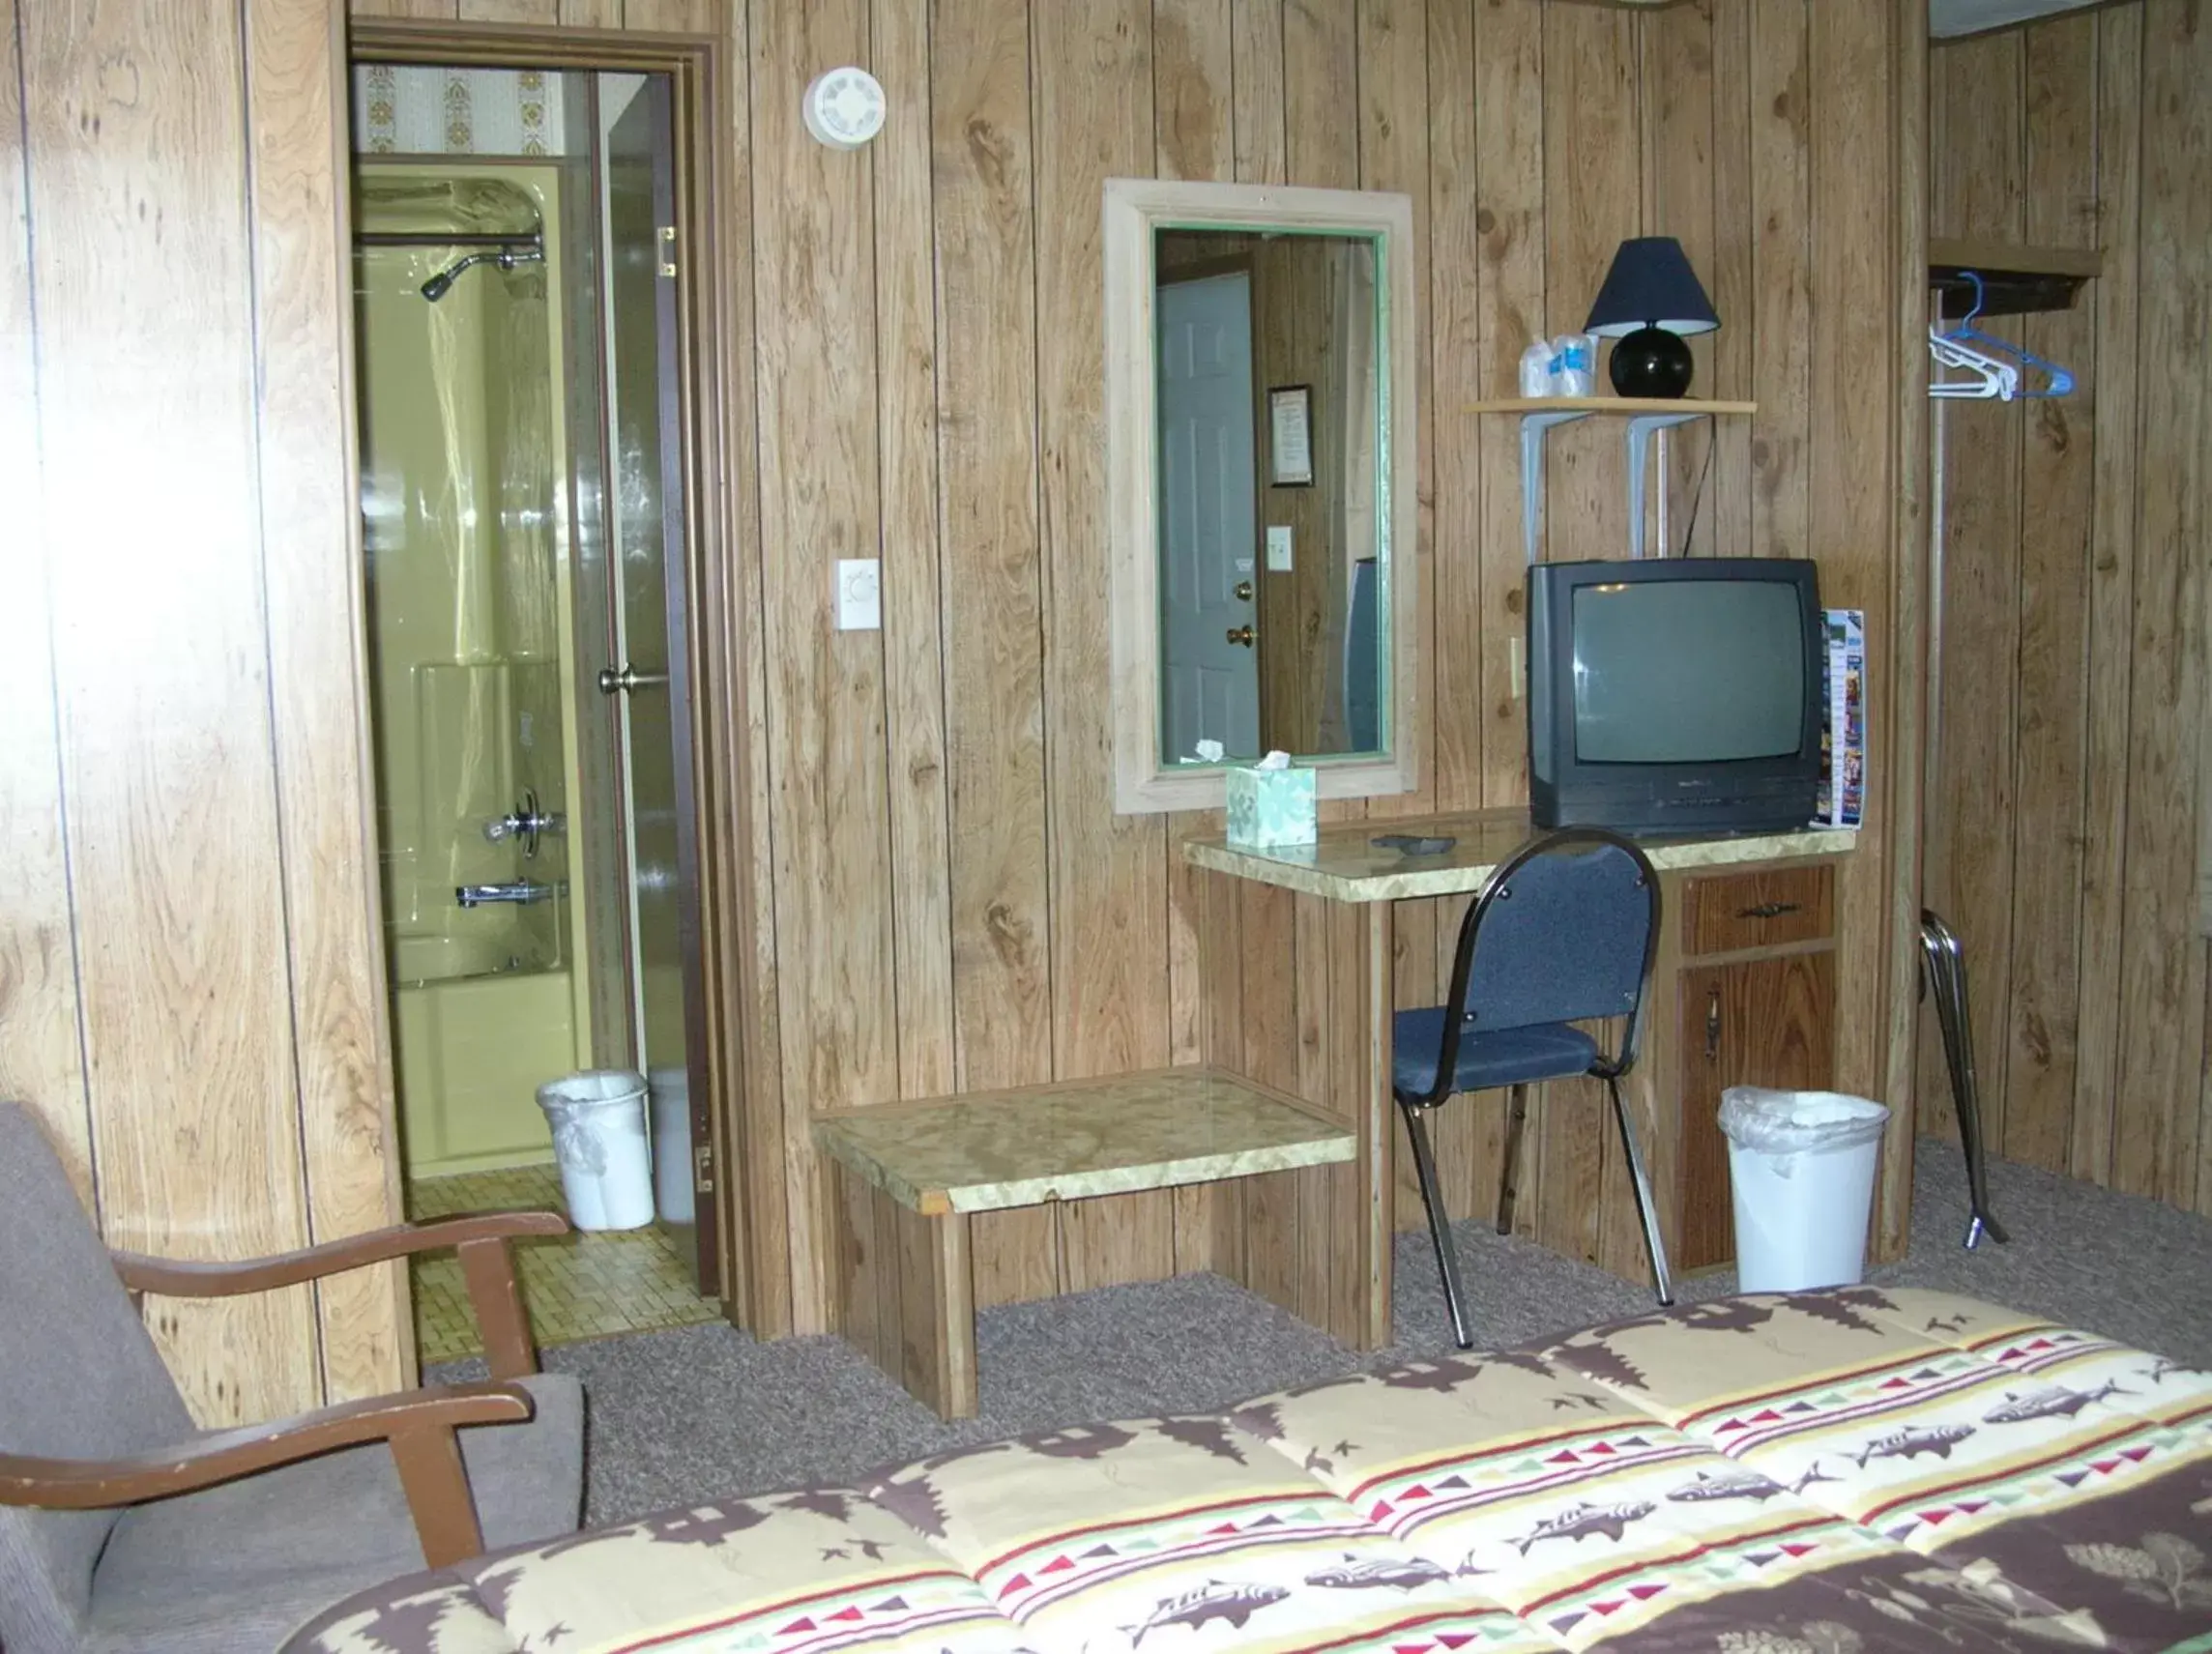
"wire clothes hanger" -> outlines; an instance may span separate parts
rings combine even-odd
[[[1931,384],[1932,396],[2007,399],[2054,398],[2072,393],[2075,379],[2068,370],[2006,340],[1988,334],[1972,325],[1987,302],[1984,278],[1974,271],[1962,271],[1961,276],[1973,286],[1974,302],[1967,315],[1948,333],[1930,326],[1931,352],[1936,363],[1973,374],[1974,378]],[[2033,389],[2020,369],[2023,367],[2043,374],[2047,383]]]

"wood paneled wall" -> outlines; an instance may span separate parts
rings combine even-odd
[[[339,19],[286,0],[193,0],[147,8],[31,3],[0,12],[0,621],[15,676],[0,735],[0,791],[11,845],[0,886],[0,1088],[39,1112],[114,1244],[173,1256],[253,1256],[381,1225],[394,1207],[364,717],[350,665],[360,658],[345,229],[339,218]],[[258,1417],[393,1387],[409,1362],[400,1278],[386,1266],[328,1285],[228,1302],[149,1301],[149,1321],[195,1408],[210,1423]]]
[[[831,6],[755,5],[728,27],[745,31],[759,479],[769,825],[787,1226],[757,1262],[772,1277],[787,1247],[790,1327],[825,1327],[823,1183],[805,1125],[814,1110],[1196,1059],[1198,908],[1174,845],[1207,819],[1113,816],[1106,715],[1099,202],[1104,178],[1139,174],[1404,189],[1415,199],[1421,291],[1422,791],[1377,812],[1509,801],[1525,796],[1522,718],[1507,646],[1521,630],[1517,430],[1461,413],[1461,403],[1508,386],[1528,336],[1577,326],[1619,239],[1651,228],[1683,236],[1731,322],[1703,350],[1710,392],[1763,398],[1761,419],[1724,433],[1699,517],[1702,544],[1821,557],[1834,600],[1867,607],[1879,660],[1918,660],[1918,598],[1893,547],[1909,510],[1915,361],[1894,331],[1918,254],[1920,23],[1906,5],[1822,8],[1795,0],[1710,0],[1654,15],[1535,0],[1111,0],[1080,8],[1004,0],[846,0]],[[981,1304],[1166,1272],[1172,1197],[1141,1195],[979,1220],[974,1255]],[[1899,1030],[1896,914],[1916,899],[1908,808],[1874,822],[1846,876],[1841,1073],[1853,1088],[1893,1094]],[[1591,424],[1555,439],[1548,535],[1552,555],[1608,555],[1626,541],[1618,429]],[[806,138],[789,104],[815,72],[845,59],[870,65],[890,90],[891,125],[866,152],[831,156]],[[859,553],[885,559],[886,631],[829,630],[830,559]],[[1406,1001],[1433,1000],[1451,917],[1411,909],[1398,925]],[[1917,781],[1917,702],[1882,667],[1876,681],[1877,749],[1901,705],[1912,711],[1896,778]],[[1677,444],[1674,522],[1685,523],[1702,443]],[[1580,1117],[1554,1126],[1563,1141],[1601,1140]],[[1297,970],[1300,938],[1285,935],[1281,969]]]
[[[2139,0],[1940,47],[1933,53],[1931,174],[1933,233],[2103,250],[2104,271],[2070,310],[1992,325],[2078,375],[2072,396],[2017,405],[1949,402],[1942,411],[1940,722],[1928,836],[1928,898],[1965,939],[1974,1001],[1977,1061],[1990,1142],[2002,1155],[2212,1214],[2212,1090],[2198,876],[2205,863],[2206,599],[2212,572],[2212,7],[2196,0]],[[1940,1129],[1951,1121],[1933,1022],[1922,1035],[1923,1093]]]
[[[1577,326],[1618,239],[1644,229],[1681,235],[1730,324],[1701,346],[1703,389],[1761,398],[1760,420],[1722,431],[1697,529],[1701,544],[1819,556],[1832,600],[1869,609],[1877,808],[1843,877],[1841,1083],[1897,1096],[1909,1034],[1918,729],[1915,563],[1917,352],[1904,348],[1921,199],[1923,24],[1908,1],[1700,0],[1655,14],[1536,0],[356,0],[364,14],[719,34],[728,82],[723,207],[729,498],[750,690],[727,762],[758,803],[755,1055],[738,1204],[753,1248],[748,1315],[764,1334],[827,1327],[825,1188],[808,1127],[816,1109],[1198,1059],[1198,906],[1173,844],[1207,818],[1116,818],[1109,804],[1098,187],[1141,173],[1408,190],[1426,260],[1421,334],[1422,791],[1384,809],[1506,802],[1523,797],[1523,739],[1507,644],[1521,628],[1517,433],[1460,407],[1508,386],[1528,337]],[[393,1172],[362,711],[346,663],[359,653],[335,15],[294,0],[193,0],[137,8],[0,0],[0,479],[12,485],[0,627],[43,693],[10,700],[0,771],[15,857],[0,881],[1,1079],[52,1121],[111,1235],[185,1253],[269,1250],[384,1220]],[[204,1413],[245,1417],[387,1383],[403,1364],[401,1305],[389,1271],[323,1294],[157,1319]],[[976,1291],[983,1303],[1164,1272],[1172,1196],[1142,1195],[977,1222]],[[1554,439],[1548,540],[1554,556],[1615,550],[1625,537],[1617,439],[1592,423]],[[890,89],[890,126],[865,152],[832,155],[806,138],[796,104],[813,73],[867,63]],[[886,629],[830,629],[830,562],[883,557]],[[1399,925],[1402,994],[1428,999],[1451,921],[1411,914]],[[1675,445],[1677,524],[1703,448]]]

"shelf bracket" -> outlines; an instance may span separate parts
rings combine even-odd
[[[1646,454],[1650,433],[1708,417],[1701,412],[1636,415],[1628,420],[1626,433],[1631,560],[1641,560],[1644,556]],[[1659,550],[1662,557],[1668,553],[1664,543]]]
[[[1539,525],[1543,487],[1544,433],[1553,426],[1575,421],[1588,416],[1583,411],[1557,411],[1523,415],[1521,434],[1524,540],[1527,564],[1532,566],[1538,560]]]

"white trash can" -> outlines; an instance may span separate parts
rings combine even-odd
[[[539,1086],[536,1096],[550,1124],[570,1219],[576,1228],[589,1231],[636,1229],[651,1223],[655,1215],[652,1167],[647,1133],[647,1086],[643,1077],[630,1071],[593,1069]]]
[[[682,1065],[654,1066],[649,1075],[655,1198],[660,1218],[671,1225],[689,1225],[695,1221],[694,1179],[687,1070]]]
[[[1863,1275],[1865,1243],[1881,1137],[1890,1115],[1886,1105],[1837,1092],[1778,1090],[1737,1086],[1724,1090],[1718,1124],[1729,1140],[1739,1291],[1793,1291],[1858,1283]]]

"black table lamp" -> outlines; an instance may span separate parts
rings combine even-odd
[[[1641,236],[1621,243],[1590,312],[1585,331],[1615,339],[1609,373],[1615,392],[1625,397],[1677,398],[1687,393],[1695,365],[1684,336],[1715,330],[1721,323],[1676,238]]]

